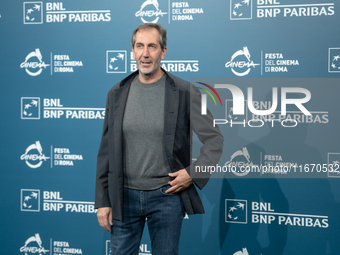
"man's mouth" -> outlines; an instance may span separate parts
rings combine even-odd
[[[141,61],[141,64],[144,65],[151,65],[152,62],[150,61]]]

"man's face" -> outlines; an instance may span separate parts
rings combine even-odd
[[[140,30],[136,33],[136,37],[135,44],[132,50],[135,59],[140,73],[145,76],[151,76],[155,74],[159,70],[160,66],[160,62],[164,59],[167,49],[165,47],[162,51],[159,41],[159,32],[154,28],[150,29],[144,29]]]

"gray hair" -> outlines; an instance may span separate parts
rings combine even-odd
[[[145,29],[149,29],[156,28],[159,33],[159,43],[161,47],[162,51],[167,45],[167,35],[166,29],[165,29],[160,25],[156,23],[144,23],[135,29],[132,35],[131,40],[132,47],[133,49],[135,44],[136,38],[136,33],[140,30]]]

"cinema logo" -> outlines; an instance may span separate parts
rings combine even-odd
[[[232,255],[249,255],[248,250],[247,252],[247,248],[242,248],[242,250],[236,252]]]
[[[152,23],[156,23],[158,22],[160,17],[162,17],[168,13],[162,11],[159,6],[158,0],[146,0],[141,6],[139,10],[135,13],[135,17],[136,17],[140,18],[143,23],[147,23],[151,22]]]
[[[233,74],[239,77],[243,77],[248,75],[254,69],[256,69],[258,74],[262,75],[265,73],[288,73],[292,68],[300,66],[299,59],[294,59],[286,58],[285,54],[281,52],[277,52],[275,53],[271,52],[265,53],[262,50],[260,55],[261,60],[259,63],[255,63],[251,58],[251,55],[247,47],[243,47],[243,49],[235,52],[232,56],[230,60],[225,65],[225,67],[231,70]]]
[[[42,245],[42,241],[40,236],[39,233],[36,233],[35,235],[28,238],[25,242],[24,247],[23,245],[20,249],[20,252],[26,254],[24,255],[35,254],[40,254],[38,255],[45,254],[50,251],[45,249]]]
[[[256,224],[264,224],[268,225],[273,224],[285,226],[307,227],[320,228],[329,228],[328,216],[320,215],[300,214],[276,212],[271,203],[265,202],[259,202],[251,201],[251,211],[249,214],[251,218],[251,223]],[[238,223],[247,224],[248,220],[247,215],[248,215],[247,200],[229,199],[225,199],[225,223]]]
[[[51,65],[49,64],[45,64],[45,63],[42,59],[42,55],[39,49],[39,48],[34,51],[30,53],[26,56],[25,61],[20,64],[20,68],[24,68],[27,74],[28,74],[31,76],[37,76],[41,74],[44,69],[47,69],[45,68]]]
[[[247,109],[253,114],[253,118],[249,120],[244,119],[240,121],[237,121],[237,116],[245,116],[245,100],[244,95],[241,89],[234,85],[228,84],[215,84],[214,88],[224,88],[229,90],[232,94],[233,100],[233,108],[228,111],[227,108],[227,99],[226,102],[225,119],[214,119],[213,126],[218,125],[230,124],[230,128],[236,125],[240,125],[252,127],[263,127],[265,122],[271,122],[271,126],[274,127],[274,122],[280,122],[283,127],[293,127],[297,126],[298,122],[297,120],[290,118],[281,119],[274,118],[272,114],[276,111],[278,104],[278,87],[272,87],[272,103],[269,109],[261,110],[255,108],[256,103],[253,102],[253,88],[248,86],[247,90],[248,94],[247,101]],[[302,105],[309,101],[311,97],[310,91],[304,88],[292,87],[281,87],[281,109],[280,116],[285,116],[287,113],[287,105],[295,105],[304,115],[309,116],[313,115]],[[207,106],[207,96],[201,98],[201,114],[206,116]],[[297,93],[305,96],[302,98],[287,98],[287,93]],[[262,119],[258,116],[266,116],[266,119]]]
[[[31,76],[37,76],[41,74],[43,70],[50,66],[50,74],[57,73],[73,73],[75,68],[83,66],[83,62],[78,60],[76,61],[71,59],[69,55],[63,54],[65,55],[53,55],[51,51],[50,56],[50,64],[46,64],[42,59],[43,58],[41,52],[39,48],[36,49],[25,57],[25,61],[20,64],[20,68],[24,68],[27,73]]]
[[[197,3],[195,1],[187,2],[188,1],[182,2],[173,2],[169,0],[144,0],[144,1],[137,12],[135,12],[135,17],[140,18],[143,23],[149,23],[147,22],[155,23],[160,22],[166,15],[168,18],[168,23],[173,22],[189,22],[195,20],[196,17],[203,16],[200,14],[204,14],[204,9],[201,7],[197,7]]]
[[[51,159],[50,167],[53,168],[53,166],[74,166],[75,161],[82,161],[84,157],[80,154],[71,154],[71,150],[68,148],[54,148],[51,145],[51,157],[47,157],[43,154],[43,150],[41,145],[39,141],[37,141],[29,146],[28,146],[24,154],[21,155],[20,159],[24,161],[30,168],[35,169],[40,167],[47,159]]]
[[[20,159],[24,161],[25,161],[26,165],[33,169],[38,168],[48,159],[50,159],[50,157],[46,157],[43,153],[42,151],[43,151],[42,147],[39,141],[37,141],[33,144],[29,145],[25,151],[25,153],[21,155]]]
[[[250,159],[250,155],[246,147],[242,147],[242,149],[240,150],[238,150],[231,155],[230,160],[225,163],[225,166],[228,167],[235,167],[235,171],[232,171],[235,175],[240,177],[248,175],[249,171],[241,171],[240,168],[254,167],[259,165],[254,164]]]
[[[225,65],[226,68],[230,68],[231,71],[237,76],[241,77],[245,76],[249,74],[252,68],[256,68],[254,67],[261,65],[259,64],[255,64],[250,58],[251,56],[249,51],[247,47],[243,47],[243,49],[241,50],[236,51],[232,56],[230,60]]]
[[[62,255],[79,254],[83,254],[83,253],[82,249],[78,248],[70,248],[70,246],[69,242],[65,241],[54,241],[50,238],[50,245],[51,251],[47,250],[43,247],[41,238],[38,232],[35,235],[28,238],[25,243],[20,249],[20,252],[25,253],[25,255],[34,254],[42,255],[47,253],[52,254],[52,250],[54,255]]]

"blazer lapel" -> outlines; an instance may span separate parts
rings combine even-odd
[[[164,119],[164,134],[165,150],[171,169],[173,169],[172,165],[173,149],[174,145],[175,133],[177,122],[178,111],[179,97],[179,90],[175,85],[172,79],[168,76],[166,80],[165,92],[165,96]]]
[[[122,131],[124,114],[127,98],[129,92],[130,84],[127,85],[119,88],[119,90],[114,94],[113,113],[113,123],[114,121],[113,127],[114,133],[113,138],[114,136],[114,148],[115,152],[116,160],[115,159],[117,169],[118,169],[121,174],[123,173],[123,135]]]

